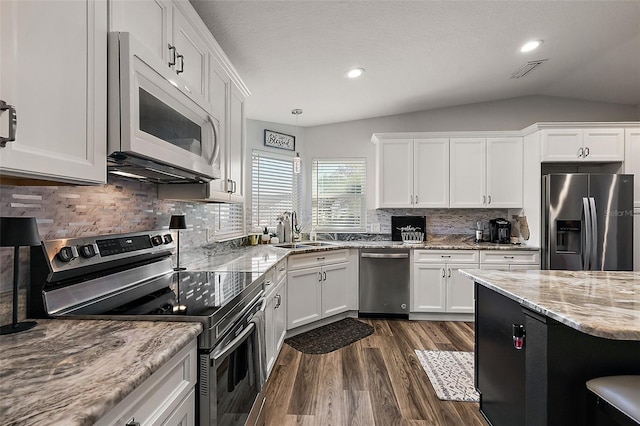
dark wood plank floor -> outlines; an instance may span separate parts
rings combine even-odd
[[[372,325],[375,330],[374,334],[351,345],[328,354],[320,355],[303,354],[284,344],[267,384],[267,426],[305,425],[322,426],[390,426],[448,425],[483,426],[487,425],[479,412],[477,403],[442,401],[438,399],[414,352],[415,349],[473,351],[474,330],[473,323],[393,320],[375,319],[359,319]]]

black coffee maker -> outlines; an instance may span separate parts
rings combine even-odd
[[[490,227],[490,241],[494,243],[509,244],[511,235],[511,223],[507,220],[503,218],[496,218],[489,221]]]

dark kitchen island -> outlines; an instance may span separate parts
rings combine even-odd
[[[475,384],[481,396],[480,409],[492,426],[531,425],[586,425],[587,401],[586,381],[596,377],[626,374],[640,374],[640,273],[627,272],[553,271],[502,271],[466,270],[459,273],[475,281]],[[525,335],[522,349],[516,349],[513,338],[514,326],[523,326]]]

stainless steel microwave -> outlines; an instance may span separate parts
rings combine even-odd
[[[113,174],[160,183],[205,182],[220,178],[220,121],[179,88],[186,86],[178,75],[127,32],[111,32],[108,39],[109,64],[108,69],[108,171]]]

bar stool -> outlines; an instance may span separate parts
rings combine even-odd
[[[588,410],[588,417],[589,425],[593,426],[600,425],[618,425],[623,426],[632,425],[640,425],[640,375],[626,375],[624,376],[612,376],[596,378],[590,380],[586,382],[586,386],[589,391]]]

